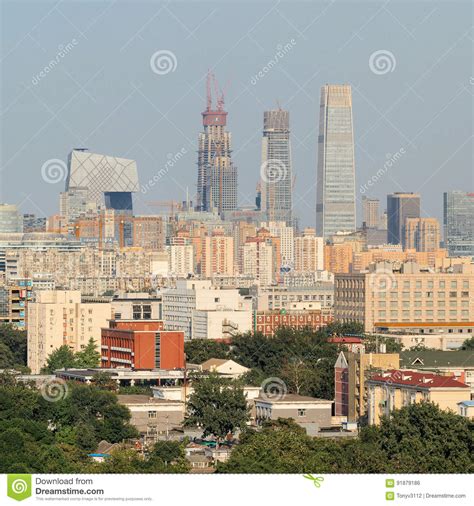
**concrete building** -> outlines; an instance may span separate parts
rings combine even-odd
[[[264,123],[262,145],[261,180],[260,184],[261,192],[261,209],[266,215],[268,221],[283,221],[289,226],[293,225],[292,214],[292,186],[293,188],[289,120],[289,112],[281,109],[264,112]]]
[[[334,367],[335,379],[335,415],[347,417],[347,421],[352,422],[359,422],[362,418],[366,416],[367,404],[367,396],[365,383],[371,373],[375,370],[385,370],[399,368],[399,354],[373,353],[355,353],[348,351],[341,351],[336,362]]]
[[[332,309],[326,309],[322,310],[320,302],[300,302],[292,304],[292,309],[286,309],[263,311],[255,311],[253,317],[253,326],[254,332],[258,332],[268,336],[273,336],[279,328],[308,329],[317,330],[331,322],[333,320]]]
[[[404,239],[405,235],[404,229],[407,218],[420,218],[420,195],[413,193],[404,193],[398,192],[396,193],[387,195],[387,220],[388,232],[387,239],[389,244],[402,244],[403,248],[405,249]]]
[[[122,293],[112,299],[111,301],[113,320],[162,320],[162,299],[161,295],[153,296],[147,293]]]
[[[222,229],[213,231],[211,236],[203,237],[201,267],[201,277],[212,278],[216,275],[232,275],[235,273],[234,254],[234,237],[225,235]]]
[[[165,228],[162,216],[135,216],[132,221],[133,233],[132,243],[134,247],[142,248],[146,250],[163,251],[165,246]]]
[[[474,257],[474,193],[462,191],[450,191],[443,194],[443,213],[444,235],[444,242],[450,256],[463,256]]]
[[[291,418],[298,424],[304,428],[310,434],[315,434],[322,428],[331,427],[331,413],[332,401],[293,394],[271,397],[262,394],[254,400],[255,406],[255,421],[258,426],[267,420],[276,420],[279,418]]]
[[[28,366],[34,374],[38,374],[45,364],[50,353],[63,345],[68,345],[74,353],[82,350],[91,338],[99,345],[101,332],[101,328],[106,326],[108,320],[111,316],[111,304],[106,302],[94,303],[81,303],[81,293],[77,291],[43,290],[35,293],[33,301],[29,302],[28,307]]]
[[[374,199],[363,196],[362,200],[363,214],[363,223],[369,228],[379,228],[380,203],[380,199]]]
[[[21,216],[16,205],[1,203],[0,206],[0,234],[21,233],[23,232],[23,221]]]
[[[312,272],[324,270],[324,245],[322,237],[316,237],[314,228],[305,228],[301,236],[294,237],[294,270],[298,272]]]
[[[0,285],[0,324],[10,324],[20,330],[26,330],[27,326],[27,310],[29,302],[32,300],[32,280],[19,280],[17,283],[4,285]]]
[[[265,287],[254,287],[250,290],[250,294],[253,298],[254,302],[254,310],[259,311],[284,310],[295,310],[299,308],[301,303],[305,303],[308,310],[310,303],[320,304],[321,309],[332,309],[334,301],[334,283],[327,281],[321,281],[312,286],[304,287],[287,287],[283,286]]]
[[[205,372],[214,372],[222,376],[228,377],[234,379],[236,379],[249,372],[251,370],[239,364],[232,360],[226,359],[221,359],[211,358],[200,365],[201,370]]]
[[[274,284],[279,277],[280,257],[280,246],[272,238],[267,237],[258,236],[249,238],[242,248],[242,259],[243,269],[242,273],[246,276],[251,276],[258,281],[261,286],[268,286]]]
[[[271,237],[279,237],[280,255],[281,264],[277,267],[282,271],[294,269],[294,229],[292,226],[288,226],[285,222],[268,222],[263,225],[269,230]]]
[[[316,211],[316,229],[318,234],[326,239],[339,231],[352,232],[356,230],[355,184],[355,167],[351,85],[325,85],[321,89],[319,125]]]
[[[184,406],[183,402],[160,399],[143,395],[118,395],[118,402],[129,409],[131,414],[131,418],[130,423],[142,434],[150,434],[157,435],[165,434],[174,428],[181,427],[184,420]]]
[[[474,300],[470,295],[474,282],[474,270],[472,265],[459,265],[449,269],[436,271],[421,268],[418,264],[409,262],[398,266],[382,262],[370,266],[369,271],[349,274],[335,274],[335,285],[334,316],[336,320],[343,322],[357,321],[363,324],[366,332],[372,332],[377,328],[383,328],[393,323],[399,323],[411,325],[424,322],[433,323],[468,323],[474,321]]]
[[[468,418],[472,420],[474,419],[474,400],[465,400],[467,401],[462,401],[458,403],[458,414],[461,416]]]
[[[440,228],[439,221],[435,218],[407,218],[405,222],[405,227],[404,229],[405,237],[404,241],[405,249],[413,249],[419,252],[431,252],[438,251],[440,246]]]
[[[236,332],[246,332],[252,329],[251,302],[240,295],[238,290],[226,289],[219,289],[213,286],[210,280],[190,280],[177,280],[176,287],[163,291],[163,317],[165,325],[165,330],[183,331],[186,341],[193,338],[206,339],[222,339],[230,336]]]
[[[368,396],[367,404],[368,418],[368,424],[378,426],[383,416],[388,417],[393,409],[399,409],[405,406],[423,401],[432,402],[438,405],[443,410],[457,412],[459,402],[470,400],[470,390],[469,386],[451,377],[405,370],[390,370],[374,376],[367,380]]]
[[[66,193],[73,188],[88,188],[86,200],[95,202],[98,207],[131,213],[133,208],[132,193],[139,191],[138,176],[136,162],[132,160],[88,152],[86,149],[73,149],[68,158],[68,173],[66,183]]]
[[[194,266],[194,250],[192,245],[188,244],[181,245],[173,245],[169,246],[169,273],[174,276],[183,278],[188,277],[189,274],[194,274],[195,271]]]

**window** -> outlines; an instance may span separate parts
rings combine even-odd
[[[439,281],[439,288],[443,288],[444,290],[445,286],[445,281]]]
[[[419,280],[417,280],[416,283],[416,288],[419,289],[422,287],[422,282]]]
[[[148,418],[157,418],[157,411],[148,411]]]
[[[450,286],[453,289],[457,288],[457,281],[451,281]]]
[[[298,409],[298,415],[299,417],[303,417],[306,416],[306,409]]]
[[[453,297],[457,297],[457,292],[455,291],[450,291],[449,294],[449,296],[455,298]]]

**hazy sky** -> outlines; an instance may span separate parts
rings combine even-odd
[[[317,138],[320,86],[326,83],[348,83],[352,84],[356,151],[357,200],[364,195],[359,189],[379,171],[366,195],[380,198],[384,209],[387,193],[398,191],[421,192],[423,215],[442,217],[442,192],[451,189],[473,189],[473,96],[474,92],[472,2],[466,1],[279,2],[115,1],[2,2],[1,109],[1,201],[20,204],[22,211],[48,215],[58,212],[59,193],[65,187],[61,172],[47,175],[53,159],[65,160],[73,147],[88,147],[91,151],[137,159],[141,185],[158,173],[172,156],[181,151],[185,155],[146,193],[136,197],[136,212],[153,213],[149,201],[185,198],[187,187],[192,197],[196,190],[197,133],[202,129],[201,114],[205,107],[205,74],[210,67],[225,90],[228,127],[232,134],[234,163],[238,166],[240,204],[253,204],[259,175],[263,111],[278,105],[290,110],[293,160],[295,209],[302,225],[315,225]],[[402,153],[390,169],[383,164],[397,153]]]

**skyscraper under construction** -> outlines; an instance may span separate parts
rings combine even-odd
[[[207,78],[207,109],[202,113],[204,131],[199,134],[198,147],[198,166],[197,199],[196,210],[201,211],[208,211],[217,210],[220,215],[225,211],[237,209],[237,171],[231,159],[231,134],[225,130],[227,114],[224,110],[224,93],[218,90],[215,76],[209,72]],[[215,109],[213,106],[211,88],[214,84],[216,103]]]

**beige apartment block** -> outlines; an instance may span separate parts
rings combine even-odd
[[[215,230],[211,236],[207,236],[203,239],[203,243],[201,265],[201,276],[209,278],[218,275],[233,275],[235,267],[234,264],[234,238],[231,236],[225,236],[223,230]]]
[[[314,228],[305,228],[301,236],[294,237],[294,270],[298,272],[312,272],[324,270],[324,243],[322,237],[316,237]]]
[[[107,322],[112,316],[110,303],[81,303],[81,292],[77,291],[44,290],[36,292],[34,301],[28,304],[28,366],[34,374],[38,374],[47,361],[48,356],[56,349],[63,345],[67,345],[76,353],[86,346],[90,338],[100,344],[101,328],[107,326]]]
[[[367,332],[373,332],[375,328],[390,326],[391,322],[411,323],[434,322],[472,322],[474,318],[474,298],[470,295],[474,286],[474,267],[470,265],[459,265],[449,269],[436,271],[421,268],[418,264],[410,262],[399,265],[382,262],[370,266],[366,272],[335,275],[334,319],[344,322],[356,321],[362,323]]]
[[[429,252],[438,251],[440,244],[440,226],[439,221],[435,218],[407,218],[405,222],[404,232],[405,234],[405,249],[414,249],[419,252]]]
[[[367,408],[369,425],[378,425],[384,415],[388,417],[393,410],[424,401],[437,404],[441,410],[450,411],[454,413],[458,413],[458,403],[470,399],[470,387],[452,377],[406,370],[392,370],[374,376],[366,382],[368,390]]]

